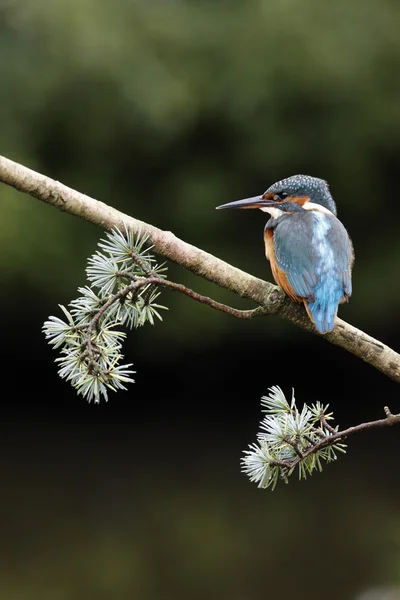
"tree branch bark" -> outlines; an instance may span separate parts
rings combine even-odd
[[[126,225],[136,233],[141,232],[148,236],[156,252],[202,277],[232,291],[241,296],[263,307],[265,314],[276,315],[288,319],[306,331],[318,334],[305,312],[303,306],[296,304],[286,297],[280,288],[242,271],[204,251],[177,238],[172,232],[164,231],[121,212],[105,204],[66,186],[61,183],[27,168],[0,155],[0,181],[22,192],[30,195],[65,212],[79,217],[107,230]],[[351,352],[395,381],[400,383],[400,355],[384,344],[338,318],[334,330],[323,336],[326,340]]]

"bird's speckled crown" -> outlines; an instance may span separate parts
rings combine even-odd
[[[336,216],[337,212],[335,203],[330,193],[328,185],[326,181],[312,176],[299,174],[284,179],[275,183],[268,188],[265,193],[275,193],[285,192],[290,196],[309,196],[311,202],[319,204],[329,210]]]

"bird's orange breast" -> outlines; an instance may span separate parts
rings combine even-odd
[[[292,300],[296,301],[300,301],[304,300],[297,295],[288,281],[285,272],[278,266],[275,253],[274,240],[274,234],[273,229],[269,228],[265,230],[264,235],[265,251],[266,257],[270,262],[272,274],[276,283],[277,283]]]

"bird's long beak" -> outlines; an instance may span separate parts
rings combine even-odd
[[[256,196],[249,198],[240,200],[221,205],[216,207],[216,209],[250,209],[259,208],[271,204],[271,201],[266,199],[261,196]]]

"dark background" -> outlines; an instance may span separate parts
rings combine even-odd
[[[55,355],[41,335],[42,321],[76,296],[76,287],[85,284],[85,265],[103,232],[3,185],[0,189],[1,356],[2,372],[0,435],[1,479],[0,510],[1,540],[0,597],[9,600],[229,598],[233,600],[275,598],[386,600],[400,597],[399,430],[372,431],[350,439],[348,454],[309,480],[279,486],[274,492],[259,490],[240,471],[241,452],[254,440],[260,418],[259,399],[273,385],[280,385],[289,396],[293,386],[299,402],[328,401],[342,427],[383,416],[384,404],[399,412],[398,385],[352,355],[275,317],[243,323],[165,290],[161,301],[169,307],[162,323],[131,332],[125,345],[126,360],[135,364],[137,383],[98,406],[88,404],[56,376]],[[396,349],[400,344],[399,281],[400,7],[396,1],[339,0],[323,4],[319,0],[189,1],[4,0],[0,4],[0,153],[186,240],[255,275],[272,280],[263,252],[262,231],[266,217],[258,211],[217,213],[214,206],[262,192],[274,181],[297,172],[327,178],[356,250],[352,302],[340,308],[340,316]],[[170,264],[169,278],[238,307],[250,306],[238,298]]]

